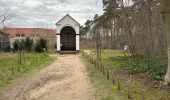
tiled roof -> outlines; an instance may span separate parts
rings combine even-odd
[[[6,32],[4,33],[9,33],[9,37],[11,38],[15,37],[16,34],[23,34],[27,37],[32,35],[35,34],[40,37],[55,38],[56,36],[56,30],[55,29],[51,29],[37,28],[8,28],[2,31]]]

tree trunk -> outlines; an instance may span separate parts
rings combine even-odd
[[[169,83],[170,83],[170,5],[169,7],[170,3],[170,0],[161,0],[161,5],[163,18],[166,25],[167,33],[167,37],[168,51],[167,49],[168,55],[168,67],[167,72],[165,77],[165,81]]]

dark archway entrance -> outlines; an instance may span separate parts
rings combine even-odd
[[[74,29],[75,28],[73,28],[69,26],[65,26],[64,29],[63,27],[60,33],[61,35],[61,51],[76,51],[76,33]]]

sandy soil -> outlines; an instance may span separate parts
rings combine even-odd
[[[90,83],[89,80],[86,70],[85,66],[82,62],[79,56],[80,55],[60,55],[54,63],[37,73],[36,73],[30,77],[26,78],[24,82],[20,85],[12,88],[5,92],[0,94],[0,100],[97,100],[94,93],[93,88]]]

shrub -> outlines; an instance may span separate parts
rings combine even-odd
[[[22,39],[19,41],[20,40],[15,40],[13,43],[13,51],[24,50],[25,48],[25,41],[26,40]]]
[[[22,39],[21,40],[19,43],[19,48],[20,50],[24,50],[25,48],[25,41],[26,40]]]
[[[28,36],[25,41],[25,50],[29,51],[28,52],[32,51],[33,45],[33,39],[30,39]]]
[[[13,50],[16,51],[19,49],[19,40],[15,40],[13,43]]]
[[[43,52],[44,51],[44,47],[47,53],[47,40],[42,38],[40,38],[37,42],[35,48],[35,52]]]

